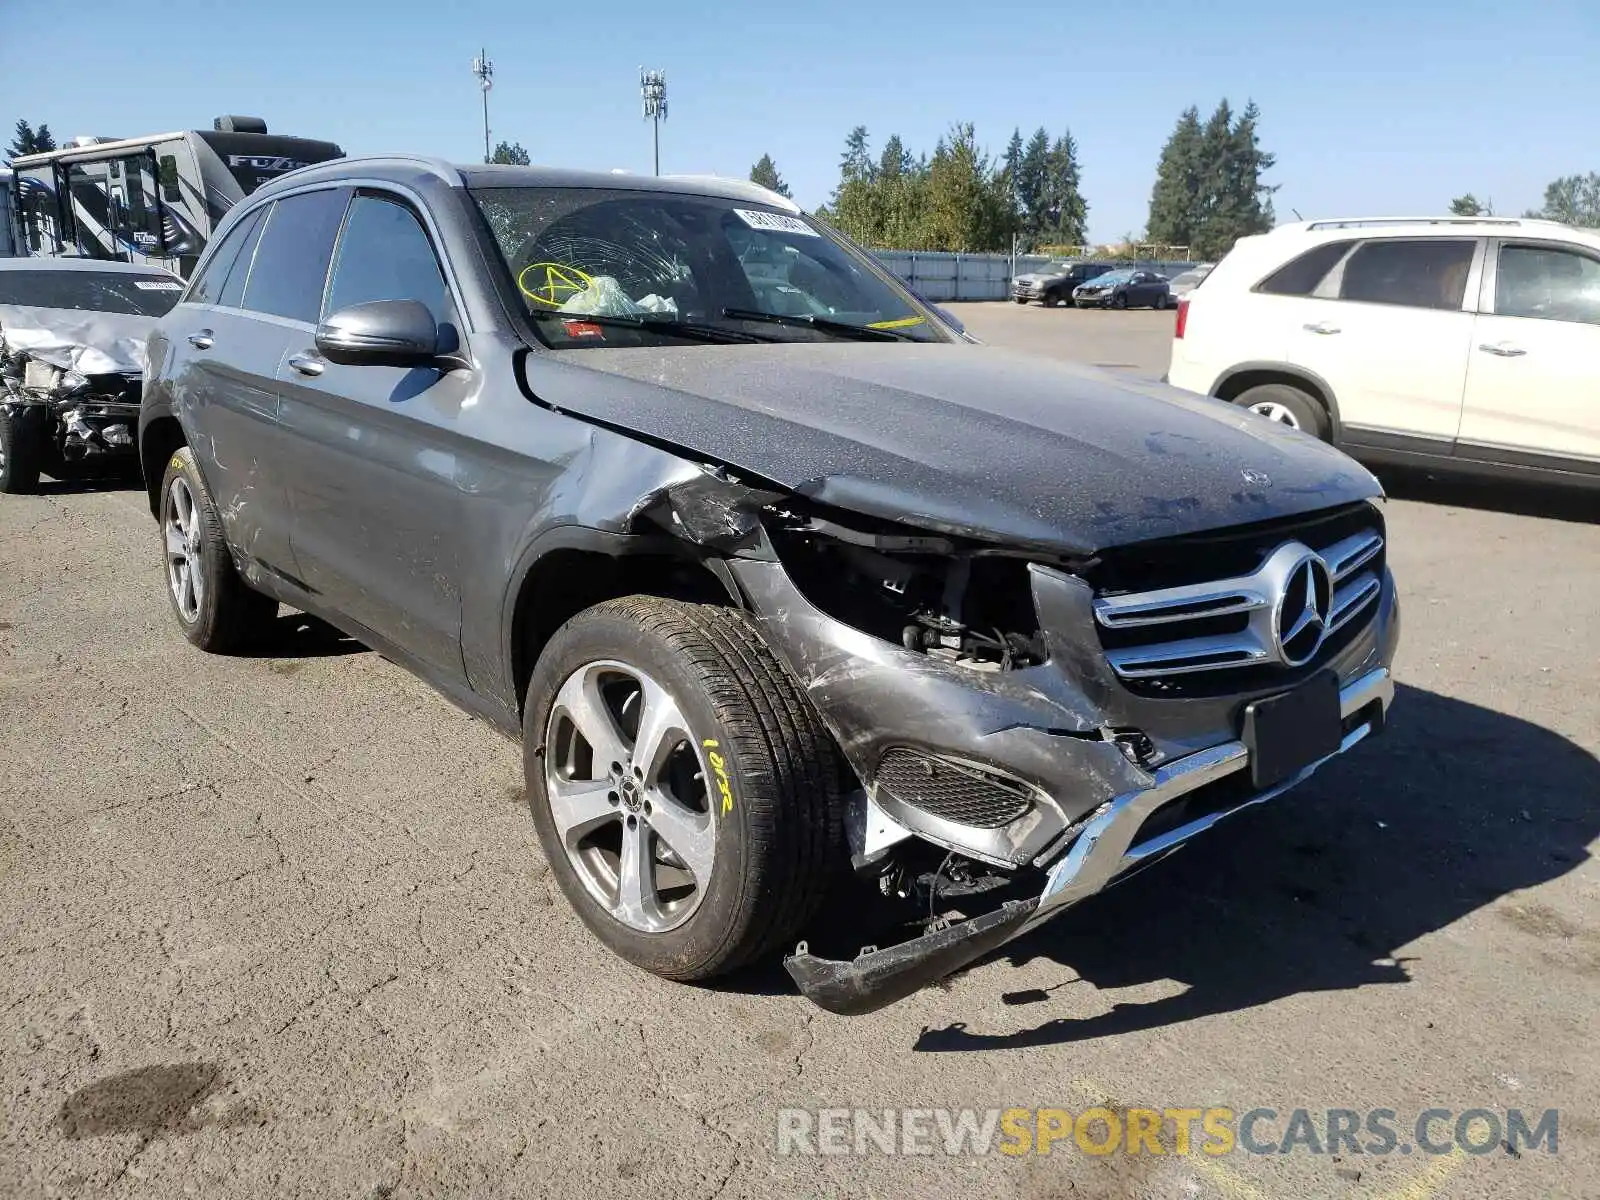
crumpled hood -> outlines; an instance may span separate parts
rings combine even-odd
[[[0,336],[12,351],[25,351],[40,361],[80,375],[115,374],[144,374],[146,340],[160,318],[145,315],[0,304]]]
[[[818,502],[935,530],[1072,553],[1297,513],[1382,494],[1377,479],[1350,458],[1318,441],[1230,405],[1158,384],[982,346],[959,344],[795,343],[787,344],[577,350],[526,355],[527,385],[542,402],[755,474]]]

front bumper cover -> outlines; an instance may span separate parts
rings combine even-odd
[[[1339,750],[1271,787],[1140,841],[1139,833],[1158,811],[1208,785],[1249,769],[1249,752],[1241,741],[1230,741],[1173,760],[1154,772],[1150,786],[1120,794],[1100,807],[1048,867],[1044,886],[1035,898],[1009,901],[994,911],[935,929],[905,943],[884,949],[869,947],[851,962],[814,957],[803,942],[784,964],[804,995],[820,1007],[840,1015],[859,1015],[879,1010],[966,966],[1131,872],[1174,850],[1229,815],[1272,799],[1300,783],[1325,763],[1383,729],[1395,688],[1390,671],[1380,666],[1341,688],[1341,711],[1347,727]]]

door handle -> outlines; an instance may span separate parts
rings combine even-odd
[[[189,335],[187,339],[190,345],[201,350],[209,349],[214,343],[213,331],[207,329],[203,329]]]
[[[1525,355],[1527,351],[1521,348],[1505,342],[1480,344],[1478,348],[1483,352],[1503,357],[1516,357]]]
[[[309,352],[300,352],[288,358],[288,365],[303,375],[314,377],[319,376],[324,372],[326,363],[321,357]]]
[[[1322,335],[1331,335],[1340,333],[1340,328],[1323,322],[1316,323],[1307,323],[1302,327],[1306,331]]]

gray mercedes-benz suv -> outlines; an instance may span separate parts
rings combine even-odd
[[[869,1012],[963,966],[1241,808],[1276,795],[1384,725],[1399,618],[1376,479],[1335,449],[1237,408],[1163,387],[971,345],[861,250],[780,197],[752,185],[370,157],[302,168],[240,202],[211,243],[182,299],[153,334],[138,440],[173,608],[187,639],[213,652],[238,648],[283,603],[321,617],[392,658],[522,743],[531,814],[556,879],[593,932],[632,963],[673,979],[706,979],[795,943],[830,890],[858,875],[922,914],[904,940],[830,958],[799,943],[785,962],[805,995],[835,1012]],[[848,940],[838,916],[812,940]]]

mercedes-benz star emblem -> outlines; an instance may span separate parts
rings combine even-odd
[[[1255,469],[1245,468],[1240,471],[1244,481],[1252,486],[1259,487],[1271,487],[1273,481],[1267,473]]]
[[[1274,632],[1280,657],[1289,666],[1296,667],[1308,662],[1319,650],[1326,636],[1332,608],[1332,579],[1326,563],[1315,554],[1306,554],[1289,569],[1274,617]]]

